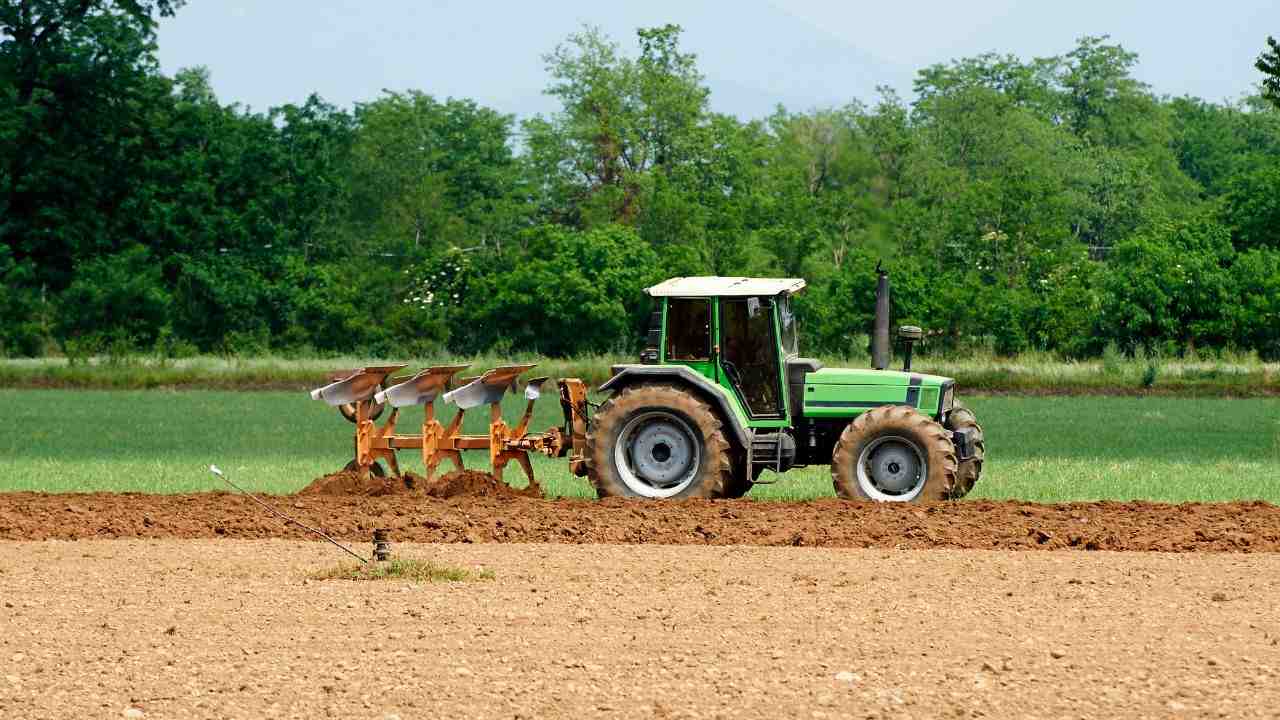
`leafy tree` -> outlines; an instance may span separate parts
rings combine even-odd
[[[1174,99],[1167,103],[1173,118],[1174,150],[1181,170],[1199,185],[1207,196],[1214,197],[1224,194],[1234,179],[1272,164],[1280,154],[1280,109],[1272,107],[1257,97],[1247,98],[1240,103],[1218,104],[1188,97]]]
[[[1280,251],[1280,161],[1236,178],[1232,182],[1224,199],[1223,219],[1231,231],[1236,249],[1265,248]]]
[[[145,247],[135,245],[117,253],[88,261],[61,297],[57,325],[61,337],[117,341],[132,346],[149,346],[154,342],[168,312],[172,299],[164,286],[160,268]]]
[[[1256,349],[1262,357],[1271,361],[1280,360],[1280,251],[1252,250],[1237,256],[1231,270],[1231,286],[1236,296],[1236,300],[1222,308],[1232,323],[1233,344],[1238,347]]]
[[[1268,49],[1260,55],[1255,64],[1256,69],[1263,73],[1265,77],[1262,82],[1263,96],[1280,107],[1280,43],[1268,35],[1267,42]]]
[[[676,166],[697,159],[698,144],[692,132],[708,120],[708,92],[696,67],[696,56],[679,50],[680,27],[673,24],[641,30],[637,33],[641,51],[638,60],[623,56],[619,46],[595,28],[585,28],[544,58],[553,81],[546,92],[560,100],[563,109],[550,119],[536,118],[525,124],[532,164],[542,171],[552,206],[578,205],[578,213],[559,213],[586,224],[632,221],[636,217],[641,175],[658,168],[671,173]]]
[[[1198,220],[1184,223],[1162,223],[1145,230],[1117,246],[1108,259],[1109,271],[1103,282],[1104,298],[1099,317],[1102,332],[1124,348],[1143,347],[1171,352],[1206,346],[1222,346],[1230,333],[1230,323],[1223,314],[1233,301],[1228,270],[1234,254],[1228,229],[1211,221]]]
[[[381,242],[380,251],[421,252],[446,246],[497,242],[514,228],[495,224],[496,220],[507,219],[516,171],[509,143],[511,118],[467,100],[440,101],[417,91],[405,94],[393,93],[358,107],[356,117],[359,126],[352,151],[352,220],[364,227],[374,227]]]
[[[129,171],[136,159],[128,156],[130,139],[146,132],[146,120],[137,113],[157,92],[153,51],[154,14],[168,15],[181,3],[170,0],[143,2],[128,0],[2,0],[0,10],[0,148],[0,239],[9,244],[17,260],[30,258],[40,270],[40,280],[59,290],[69,282],[73,256],[81,252],[100,252],[115,249],[107,239],[103,209],[113,210],[130,190]]]
[[[0,356],[19,355],[36,355],[41,351],[48,331],[42,324],[40,297],[34,288],[35,269],[29,261],[21,264],[14,261],[7,245],[0,245],[0,284],[6,289],[0,296]]]
[[[510,347],[557,356],[637,347],[649,304],[642,290],[661,279],[656,254],[630,228],[614,224],[581,231],[546,225],[524,231],[522,241],[527,249],[517,257],[477,274],[469,283],[463,311],[467,319],[460,331],[467,334],[454,340],[454,346],[468,352]]]

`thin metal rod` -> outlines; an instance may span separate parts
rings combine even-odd
[[[302,523],[277,510],[248,491],[238,486],[214,466],[210,466],[210,471],[236,490],[245,495],[262,507],[279,517],[319,536],[367,565],[370,561],[363,557],[319,530]]]

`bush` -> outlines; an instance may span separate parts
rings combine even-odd
[[[1265,360],[1280,360],[1280,251],[1253,250],[1239,255],[1231,269],[1231,285],[1238,299],[1224,309],[1232,328],[1231,335],[1239,346],[1256,350]]]
[[[1230,229],[1235,246],[1239,250],[1258,248],[1280,250],[1280,163],[1256,170],[1233,180],[1224,201],[1223,220]]]
[[[0,356],[37,356],[44,346],[45,334],[39,315],[40,302],[38,291],[33,287],[35,280],[34,268],[29,262],[21,264],[14,261],[7,246],[0,244],[0,282],[5,290],[0,296]]]
[[[1178,224],[1164,223],[1151,228],[1118,245],[1109,257],[1100,316],[1100,330],[1104,336],[1126,348],[1144,347],[1154,350],[1178,351],[1202,345],[1223,345],[1230,336],[1229,322],[1224,314],[1232,299],[1228,269],[1233,253],[1229,234],[1223,226],[1203,219]]]
[[[59,300],[59,310],[56,328],[60,338],[104,338],[107,342],[152,345],[167,320],[172,298],[165,286],[160,267],[143,246],[133,246],[115,254],[85,262]]]
[[[171,320],[173,333],[205,351],[230,348],[267,349],[273,320],[279,325],[278,304],[270,301],[268,280],[239,257],[217,257],[198,260],[185,256],[177,256],[170,264],[172,273],[176,275],[173,294],[174,302]]]
[[[398,352],[398,344],[391,331],[382,321],[389,299],[385,284],[372,272],[367,273],[350,264],[336,265],[307,263],[301,257],[288,259],[277,294],[282,309],[283,331],[276,344],[291,347],[306,344],[332,351],[372,355]]]

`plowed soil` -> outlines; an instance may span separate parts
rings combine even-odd
[[[355,472],[341,472],[319,477],[297,493],[302,496],[349,496],[376,497],[391,495],[416,495],[435,498],[474,497],[541,497],[540,488],[535,484],[522,490],[515,489],[486,472],[464,470],[451,472],[429,480],[412,472],[399,477],[378,477],[371,475],[363,479]]]
[[[493,572],[493,580],[456,583],[313,581],[307,575],[333,566],[343,556],[325,543],[272,540],[119,541],[0,543],[0,716],[7,718],[414,718],[930,718],[1275,718],[1280,699],[1280,555],[957,552],[724,547],[520,545],[395,545],[398,555]]]
[[[441,543],[591,543],[1049,550],[1061,549],[1187,552],[1196,551],[1243,552],[1280,551],[1280,507],[1261,502],[1171,505],[1137,502],[1111,502],[1046,505],[1016,502],[968,501],[919,506],[870,504],[831,500],[791,503],[748,501],[647,502],[624,500],[543,500],[480,483],[480,496],[462,494],[474,480],[456,480],[453,496],[443,499],[408,490],[380,496],[315,494],[265,499],[298,520],[349,540],[367,541],[374,527],[390,528],[393,540]],[[304,531],[280,521],[242,495],[219,493],[181,495],[0,493],[0,539],[21,540],[104,538],[309,538]]]

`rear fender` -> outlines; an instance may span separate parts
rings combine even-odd
[[[731,434],[736,447],[741,451],[751,448],[751,432],[737,415],[724,392],[708,378],[685,366],[624,365],[613,367],[614,374],[609,380],[600,386],[599,391],[616,391],[633,384],[666,381],[689,388],[718,411],[724,424]]]

